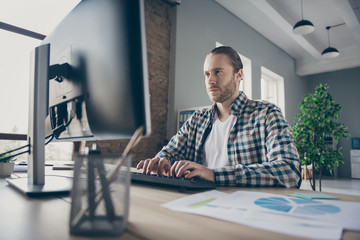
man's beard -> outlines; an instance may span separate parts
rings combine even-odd
[[[221,90],[222,93],[218,96],[211,96],[211,94],[209,94],[210,99],[214,102],[222,103],[231,98],[236,90],[236,86],[235,77],[233,76],[231,80],[231,81],[224,86]]]

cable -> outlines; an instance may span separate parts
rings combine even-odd
[[[70,118],[66,123],[56,127],[52,129],[52,133],[46,136],[45,138],[46,142],[45,141],[45,146],[51,142],[54,138],[58,138],[62,132],[66,130],[66,129],[70,124],[74,118],[75,116],[76,103],[72,102],[70,106],[72,107],[68,110],[68,111]],[[30,153],[30,148],[31,144],[30,143],[24,146],[20,147],[19,147],[3,153],[0,153],[0,162],[7,161],[7,160],[25,153]],[[25,151],[10,155],[7,154],[9,154],[22,149],[27,148],[27,147],[29,148]]]
[[[21,155],[25,153],[29,153],[30,151],[31,150],[27,150],[13,155],[12,155],[1,158],[0,157],[0,162],[5,161],[14,157]]]
[[[53,133],[49,134],[49,135],[44,138],[47,139],[53,136]]]
[[[69,125],[72,121],[74,117],[72,115],[69,120],[64,126],[65,128],[69,126]]]
[[[54,138],[58,138],[63,131],[65,131],[66,127],[72,122],[73,118],[73,117],[72,115],[68,122],[64,125],[62,124],[59,126],[51,130],[54,132],[45,137],[45,139],[51,138],[44,144],[46,145],[50,143]]]
[[[60,135],[71,122],[73,118],[70,118],[70,119],[66,124],[56,128],[57,129],[53,129],[53,133],[52,133],[45,137],[45,140],[49,138],[50,138],[49,140],[45,142],[45,145],[49,144],[54,138],[56,133],[57,134]],[[16,154],[2,157],[0,157],[0,162],[3,161],[5,161],[14,157],[21,155],[25,153],[29,153],[30,151],[30,149],[27,150]],[[28,144],[23,146],[0,154],[0,156],[9,154],[16,151],[20,150],[24,148],[29,147],[32,145]]]
[[[70,118],[66,123],[56,127],[53,130],[52,128],[52,133],[46,136],[44,140],[49,139],[45,142],[45,146],[51,142],[54,138],[58,138],[62,132],[66,130],[66,129],[70,124],[74,118],[75,116],[76,103],[74,101],[71,105],[71,107],[68,111]],[[25,145],[26,146],[19,147],[3,153],[0,153],[0,156],[4,156],[2,157],[0,157],[0,161],[5,161],[12,158],[20,155],[26,153],[30,153],[30,149],[27,150],[19,153],[7,156],[5,156],[11,153],[22,149],[31,146],[30,142],[29,144]]]
[[[8,154],[15,151],[22,149],[26,147],[29,147],[30,145],[31,144],[26,144],[28,145],[25,145],[21,147],[8,151],[0,154],[0,156],[3,155]]]
[[[27,145],[13,149],[11,150],[0,154],[0,156],[3,156],[1,157],[0,158],[0,162],[5,162],[12,158],[20,155],[25,153],[29,153],[30,151],[29,146],[30,148],[30,144],[27,144]],[[25,151],[24,151],[14,154],[11,155],[10,153],[23,149],[24,148],[29,148]]]
[[[29,144],[22,146],[8,151],[3,153],[0,153],[0,156],[2,156],[4,157],[0,157],[0,162],[5,161],[14,157],[21,155],[25,153],[29,153],[30,151],[30,149],[14,154],[8,156],[3,156],[11,153],[22,149],[30,146],[32,145]],[[46,139],[50,139],[44,143],[46,145],[48,144],[54,139],[55,135],[59,136],[71,122],[73,118],[72,116],[69,121],[65,125],[61,125],[61,126],[54,129],[53,128],[53,133],[52,133],[45,137],[45,141]]]
[[[64,124],[66,125],[62,124],[61,125],[56,127],[53,130],[52,128],[53,134],[57,139],[58,135],[59,137],[61,133],[66,130],[66,127],[72,122],[73,118],[72,116],[67,123]]]
[[[54,138],[54,134],[53,134],[49,137],[52,137],[44,144],[46,145],[51,142]]]
[[[46,139],[52,136],[51,140],[46,143],[47,144],[54,138],[52,137],[58,138],[62,132],[64,132],[66,129],[70,124],[75,117],[76,115],[76,107],[77,101],[73,101],[66,104],[63,104],[58,106],[53,110],[55,115],[55,121],[53,121],[55,126],[56,127],[52,129],[52,134],[47,136]],[[69,120],[64,124],[63,122],[64,118],[69,118]]]

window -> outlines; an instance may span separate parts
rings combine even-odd
[[[58,1],[36,0],[29,1],[19,0],[4,0],[0,9],[0,13],[2,24],[0,27],[0,37],[1,41],[0,46],[0,109],[1,114],[0,125],[0,153],[13,149],[20,146],[26,145],[26,141],[22,140],[7,140],[10,139],[19,139],[19,134],[26,135],[28,130],[28,113],[29,91],[30,53],[36,46],[40,45],[41,40],[24,35],[24,29],[44,35],[48,34],[62,19],[80,0]],[[46,160],[68,159],[72,152],[72,143],[67,143],[50,143],[46,148]],[[23,29],[16,32],[6,30],[5,23]],[[27,158],[23,156],[16,159],[23,160]]]
[[[285,116],[285,104],[284,97],[285,99],[284,92],[284,78],[268,69],[264,67],[261,67],[261,99],[272,103],[278,106],[281,110],[284,116]]]
[[[40,44],[40,40],[27,37],[7,31],[0,31],[0,37],[2,40],[2,44],[0,44],[0,50],[1,54],[0,59],[0,84],[1,88],[0,101],[0,110],[2,117],[0,127],[0,132],[7,133],[26,133],[28,126],[28,109],[29,87],[29,74],[30,52],[32,49]]]
[[[239,53],[238,53],[242,61],[243,65],[243,78],[241,82],[240,83],[239,90],[244,92],[247,96],[247,97],[251,99],[252,97],[252,75],[251,60],[243,55]],[[216,47],[223,46],[225,46],[224,45],[218,42],[216,42]]]
[[[248,96],[247,97],[251,99],[252,97],[252,73],[251,64],[251,60],[243,55],[239,54],[241,58],[243,65],[243,79],[240,83],[240,90],[245,92],[244,93]]]

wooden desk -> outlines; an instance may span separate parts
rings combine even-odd
[[[127,229],[119,238],[105,238],[109,239],[196,239],[303,239],[296,237],[263,230],[242,225],[218,220],[201,216],[172,211],[162,207],[160,205],[195,192],[180,193],[175,189],[170,189],[132,184],[130,191],[130,214]],[[49,239],[53,240],[62,239],[88,239],[81,237],[73,236],[69,234],[70,197],[28,198],[7,185],[5,179],[0,179],[0,239],[31,239],[38,240]],[[274,193],[283,195],[296,192],[310,192],[297,189],[263,188],[218,188],[217,190],[228,192],[242,190]],[[360,202],[360,197],[356,196],[337,194],[330,193],[341,198],[339,200]],[[343,239],[360,239],[360,232],[355,232],[345,231],[343,235]],[[102,239],[100,238],[89,238],[92,239]]]

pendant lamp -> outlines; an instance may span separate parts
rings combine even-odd
[[[337,25],[333,26],[327,26],[326,28],[328,35],[328,48],[324,49],[321,55],[326,58],[333,58],[339,56],[339,52],[336,48],[330,47],[330,43],[329,30],[333,27],[338,26],[340,25]]]
[[[293,28],[293,32],[296,34],[305,35],[310,33],[314,31],[315,27],[314,26],[310,21],[306,20],[304,20],[303,15],[303,4],[302,0],[301,1],[301,8],[302,20],[301,20],[295,24]]]

